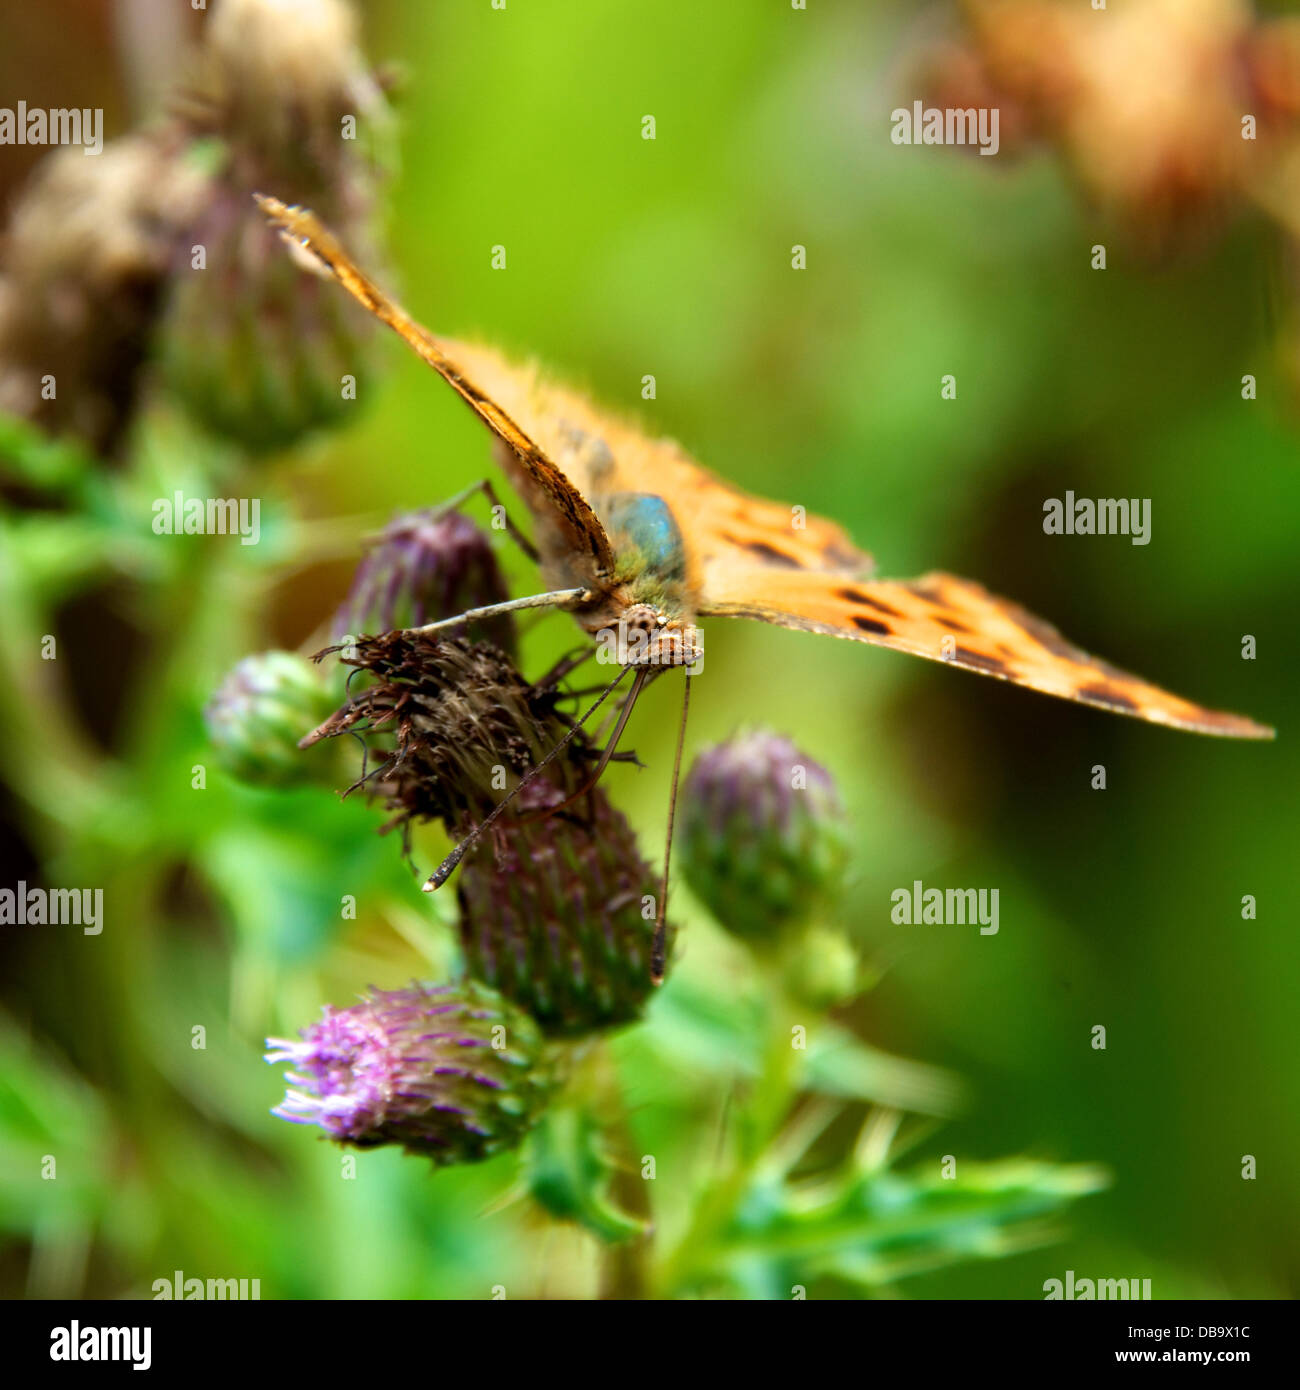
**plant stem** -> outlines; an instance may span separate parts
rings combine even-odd
[[[775,971],[769,971],[767,997],[769,1001],[768,1035],[760,1075],[738,1117],[730,1168],[721,1179],[702,1193],[686,1232],[659,1266],[654,1282],[656,1297],[672,1298],[694,1286],[711,1272],[718,1247],[752,1183],[756,1170],[778,1133],[797,1092],[799,1050],[794,1044],[794,1028],[808,1021],[808,1009],[795,1009]]]

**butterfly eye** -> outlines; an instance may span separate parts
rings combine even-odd
[[[622,620],[628,631],[652,632],[664,624],[665,619],[654,607],[643,603],[630,604],[625,612]]]

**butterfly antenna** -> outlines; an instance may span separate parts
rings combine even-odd
[[[602,693],[566,733],[562,739],[509,791],[485,819],[461,841],[430,876],[423,886],[424,891],[431,892],[441,887],[471,848],[511,803],[521,790],[557,758],[576,736],[590,717],[605,701],[632,668],[624,667]]]
[[[664,859],[663,875],[651,952],[651,980],[656,986],[663,983],[666,967],[666,910],[672,843],[680,773],[690,700],[690,673],[686,670],[683,703],[673,770]]]

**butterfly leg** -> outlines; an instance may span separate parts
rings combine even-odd
[[[597,648],[590,644],[586,643],[572,649],[548,672],[535,683],[542,689],[558,689],[559,683],[597,654]],[[563,693],[570,695],[577,694],[595,694],[604,685],[582,691],[568,691]]]
[[[501,516],[504,529],[525,555],[534,563],[540,563],[540,555],[532,543],[514,523],[493,489],[490,480],[483,478],[458,492],[435,508],[436,515],[441,516],[459,509],[477,493],[482,493],[495,513]]]

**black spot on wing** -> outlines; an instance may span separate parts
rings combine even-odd
[[[884,636],[892,635],[892,630],[886,623],[860,615],[856,614],[851,617],[854,625],[862,631]]]
[[[972,632],[971,628],[955,619],[944,615],[935,615],[934,620],[949,631],[966,635]]]
[[[969,667],[994,675],[1006,676],[1010,674],[1008,666],[1000,658],[957,646],[954,653],[954,659]]]
[[[899,617],[903,616],[898,610],[862,591],[852,587],[846,587],[838,590],[837,595],[847,601],[869,607],[879,613],[892,617]]]
[[[750,540],[741,540],[731,535],[726,535],[724,539],[761,559],[764,563],[784,568],[800,569],[802,567],[799,561],[776,547],[762,541]]]

